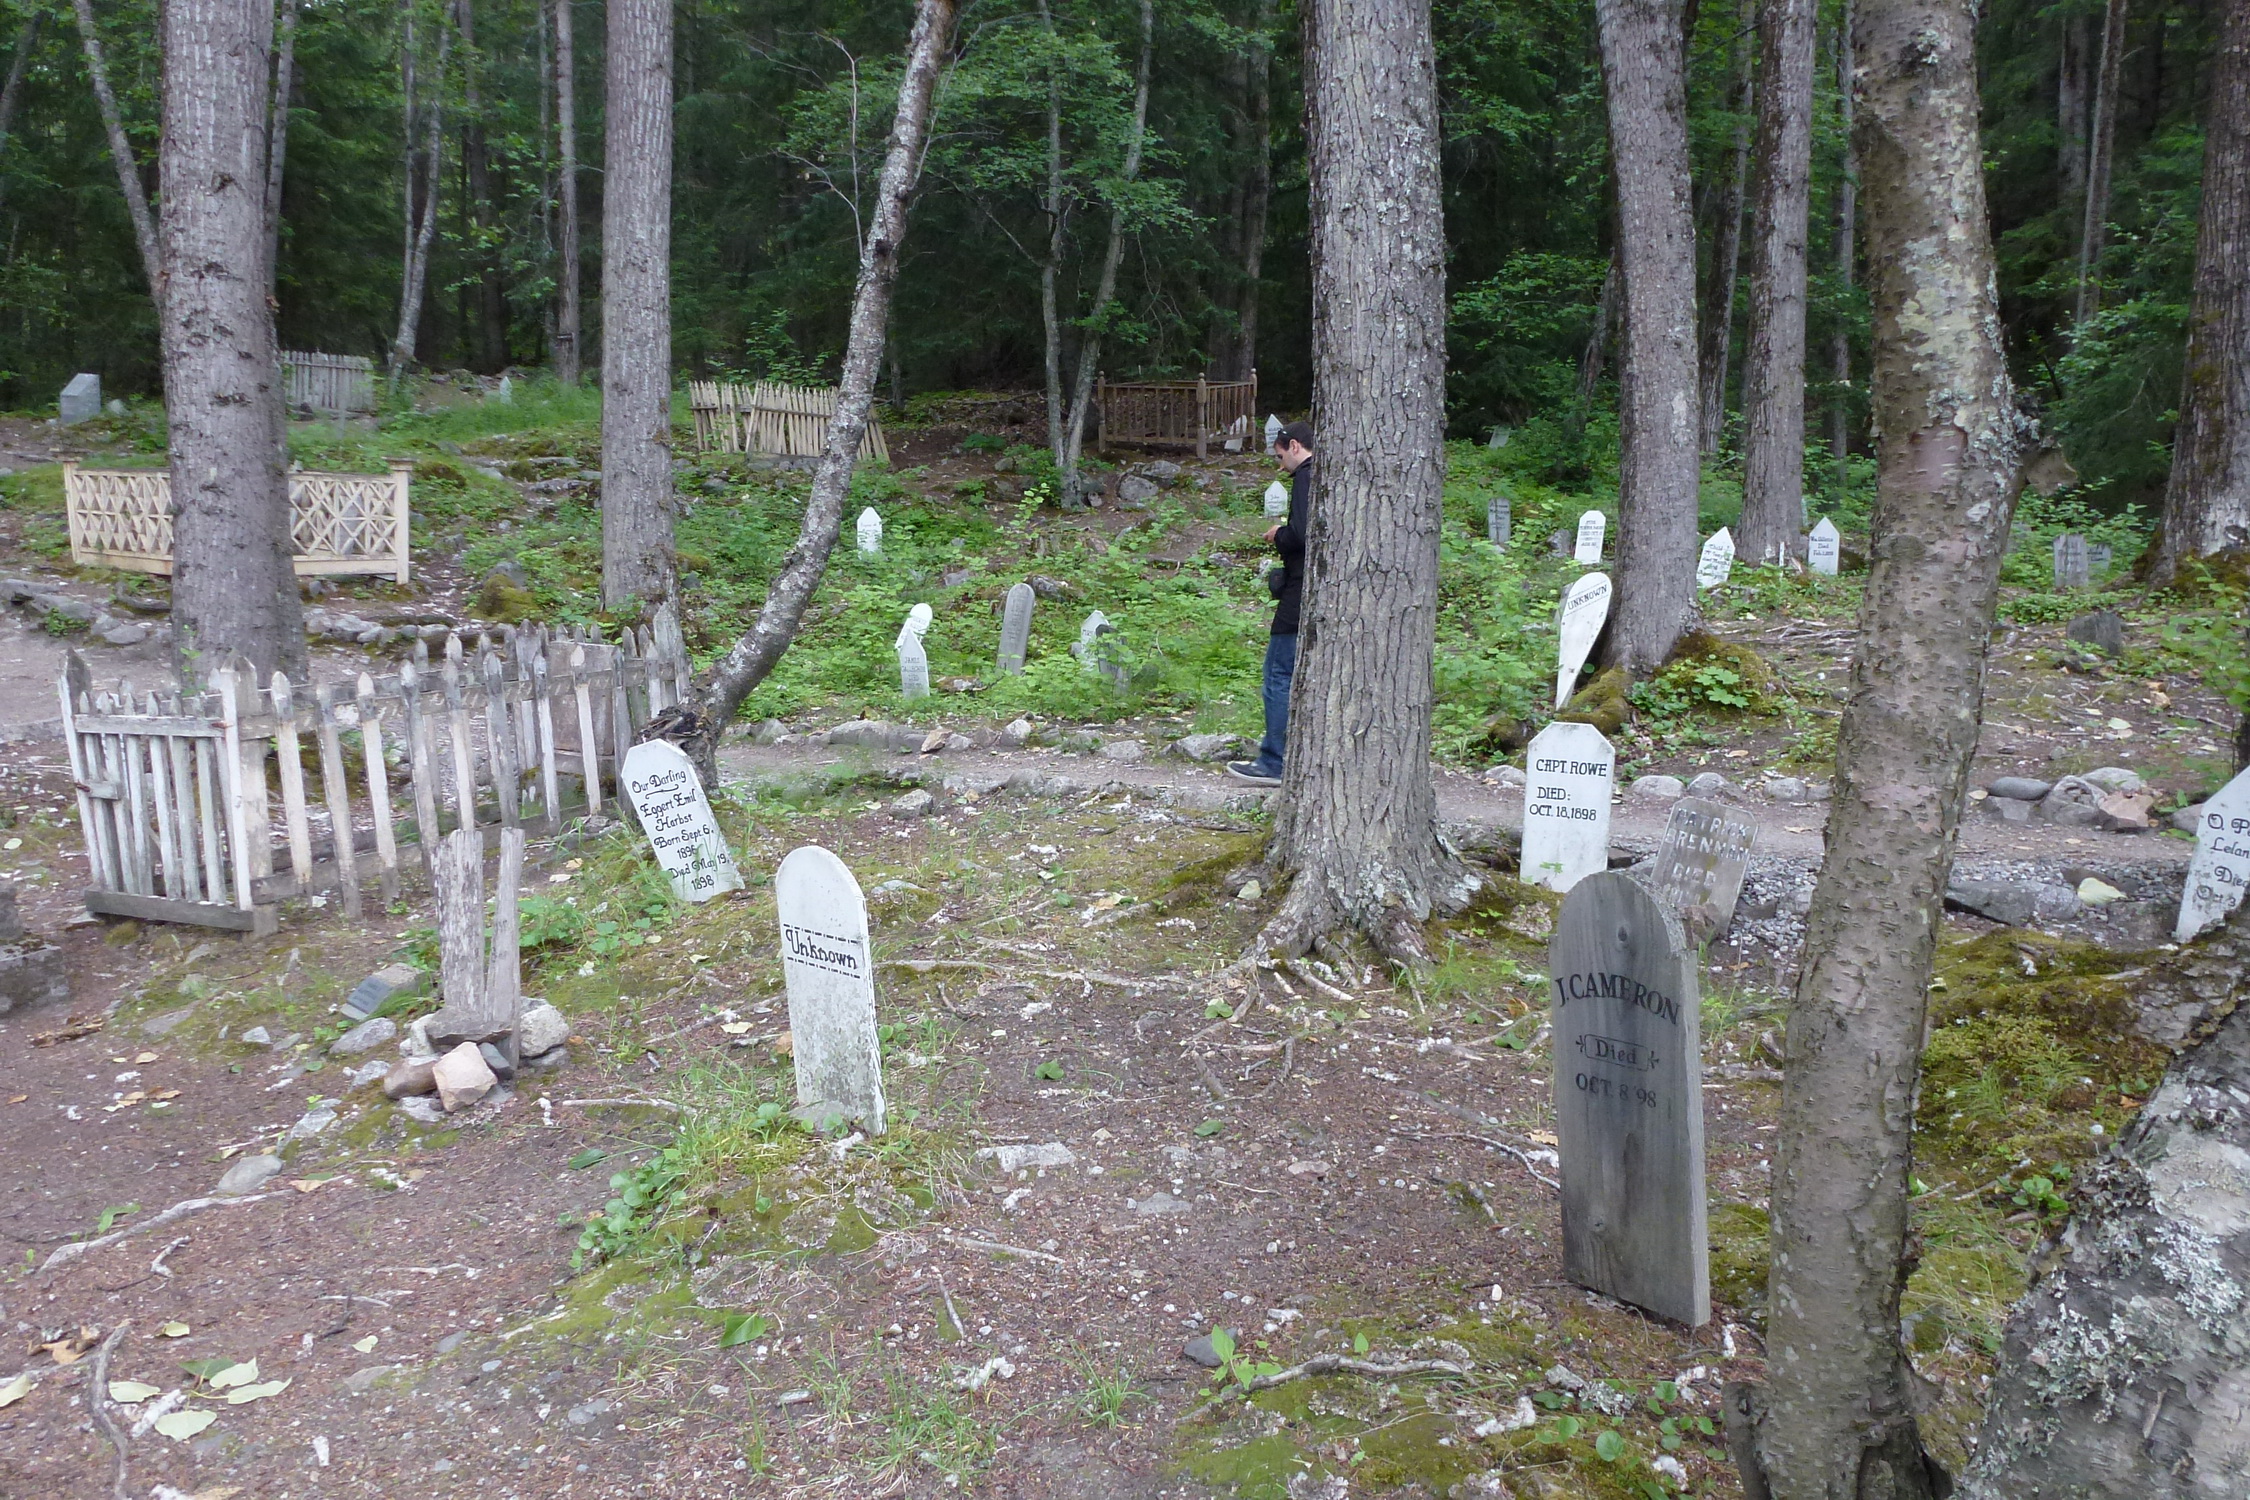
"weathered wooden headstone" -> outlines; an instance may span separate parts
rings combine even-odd
[[[871,506],[863,509],[856,522],[857,550],[863,554],[873,555],[880,553],[883,533],[883,523],[878,513]]]
[[[2106,576],[2111,569],[2114,559],[2114,547],[2108,543],[2090,543],[2088,547],[2088,560],[2091,579],[2098,580]]]
[[[1698,942],[1722,936],[1730,924],[1755,838],[1756,822],[1713,800],[1685,797],[1674,803],[1650,876],[1650,886],[1666,909],[1676,915]]]
[[[1581,565],[1594,565],[1601,561],[1607,522],[1604,514],[1597,510],[1589,510],[1583,513],[1577,527],[1573,559]]]
[[[2189,865],[2175,931],[2175,942],[2185,943],[2226,918],[2241,902],[2250,883],[2250,771],[2241,772],[2203,806],[2197,829],[2197,849]]]
[[[625,756],[620,776],[636,815],[678,898],[699,903],[744,885],[693,765],[677,746],[658,740],[632,746]]]
[[[2056,537],[2053,544],[2053,586],[2056,590],[2087,587],[2091,579],[2089,549],[2085,538],[2077,533],[2065,532]]]
[[[1498,493],[1489,498],[1487,510],[1487,538],[1497,548],[1504,551],[1508,549],[1512,530],[1512,498],[1505,493]]]
[[[884,1133],[886,1111],[876,1028],[872,954],[864,898],[852,873],[832,852],[817,846],[804,846],[787,855],[777,871],[774,885],[790,1021],[799,1117],[818,1124],[832,1118],[855,1121],[872,1136]]]
[[[1558,614],[1558,661],[1555,706],[1561,708],[1569,699],[1577,677],[1606,620],[1613,589],[1608,575],[1596,573],[1581,576],[1566,590]]]
[[[1710,1319],[1697,962],[1678,921],[1628,873],[1604,871],[1580,882],[1563,905],[1549,952],[1553,1007],[1554,1100],[1562,1198],[1564,1273],[1574,1282],[1693,1327]]]
[[[1710,588],[1722,585],[1729,580],[1736,553],[1730,529],[1722,527],[1707,540],[1700,553],[1696,577],[1698,588]]]
[[[1036,595],[1028,582],[1017,582],[1006,593],[1000,646],[997,663],[999,672],[1005,675],[1020,674],[1024,668]]]
[[[60,421],[64,425],[73,425],[100,415],[102,403],[100,379],[97,373],[78,373],[63,387],[58,400]]]
[[[1286,518],[1290,501],[1290,488],[1284,481],[1276,480],[1269,485],[1263,494],[1263,514],[1269,518]]]
[[[1840,533],[1831,519],[1824,518],[1812,528],[1807,541],[1807,566],[1810,572],[1831,576],[1838,575],[1840,559]]]
[[[1563,892],[1607,867],[1615,756],[1612,745],[1593,724],[1559,721],[1548,725],[1528,746],[1520,870],[1523,881]]]

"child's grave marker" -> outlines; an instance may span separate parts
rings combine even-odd
[[[1684,798],[1674,804],[1651,873],[1650,886],[1666,909],[1678,916],[1693,938],[1703,942],[1723,935],[1730,924],[1755,839],[1755,822],[1717,802],[1701,798]]]
[[[1558,661],[1555,706],[1560,709],[1569,699],[1579,673],[1605,623],[1611,599],[1612,585],[1608,575],[1596,573],[1581,576],[1566,590],[1559,612]]]
[[[1697,588],[1706,589],[1721,586],[1728,582],[1736,554],[1735,544],[1729,528],[1723,527],[1708,539],[1701,550],[1696,576]]]
[[[744,885],[691,760],[678,747],[659,739],[632,746],[626,755],[620,773],[629,800],[678,898],[699,903]]]
[[[2243,771],[2203,805],[2196,830],[2197,847],[2189,865],[2173,940],[2184,944],[2225,919],[2241,902],[2250,883],[2250,771]]]
[[[1595,565],[1601,561],[1607,523],[1605,514],[1597,510],[1589,510],[1583,513],[1577,528],[1573,560],[1582,565]]]
[[[886,1113],[876,1026],[872,959],[864,897],[852,873],[832,852],[817,846],[804,846],[788,855],[775,873],[775,893],[788,1000],[799,1117],[819,1127],[840,1119],[856,1122],[871,1135],[884,1134]]]
[[[1840,559],[1840,534],[1831,519],[1824,518],[1812,528],[1807,541],[1807,567],[1811,572],[1828,576],[1838,575]]]
[[[1036,595],[1028,582],[1017,582],[1007,591],[997,668],[1002,675],[1020,674],[1024,668]]]
[[[1524,880],[1562,893],[1607,867],[1615,756],[1612,745],[1593,724],[1559,721],[1548,725],[1528,746],[1520,869]]]

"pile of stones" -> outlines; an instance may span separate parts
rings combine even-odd
[[[465,1022],[448,1009],[401,1026],[388,1017],[371,1014],[395,996],[416,994],[424,976],[408,966],[391,966],[366,979],[346,1003],[346,1015],[366,1017],[331,1044],[330,1053],[342,1061],[362,1057],[396,1041],[400,1057],[394,1063],[375,1058],[352,1069],[353,1086],[379,1081],[383,1092],[407,1114],[426,1123],[482,1102],[521,1071],[560,1068],[568,1059],[569,1023],[553,1005],[537,997],[526,997],[516,1034],[518,1062],[512,1064],[505,1046],[510,1032],[506,1022]]]
[[[2113,832],[2141,832],[2156,827],[2153,812],[2158,795],[2137,772],[2114,765],[2051,781],[2014,775],[1997,778],[1985,787],[1982,803],[1986,815],[2008,822],[2035,822]]]

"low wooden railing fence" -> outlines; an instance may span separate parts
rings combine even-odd
[[[1251,432],[1256,421],[1257,381],[1254,371],[1245,381],[1214,382],[1199,377],[1196,381],[1110,382],[1104,376],[1097,388],[1097,448],[1116,442],[1153,446],[1194,446],[1199,459],[1207,456],[1210,443],[1233,444],[1233,451],[1247,451],[1257,446]]]
[[[668,606],[649,628],[613,644],[568,631],[521,628],[499,641],[449,636],[434,670],[424,642],[396,674],[361,675],[350,690],[293,684],[279,672],[262,688],[242,669],[213,672],[211,691],[188,697],[135,692],[130,683],[99,692],[75,652],[60,686],[63,720],[91,874],[85,905],[95,913],[271,933],[281,899],[337,892],[347,913],[359,914],[363,883],[375,881],[388,902],[399,892],[402,847],[428,864],[444,829],[490,826],[558,828],[567,810],[600,811],[606,775],[615,801],[617,771],[640,726],[690,693],[690,669],[676,618]],[[308,739],[318,756],[319,801],[313,802],[302,752]],[[277,851],[287,853],[287,873],[277,873]]]
[[[824,451],[827,432],[837,401],[837,390],[761,382],[751,386],[694,380],[689,387],[691,411],[694,415],[698,448],[704,451],[743,452],[815,458]],[[879,421],[870,416],[858,453],[860,460],[888,461],[887,447]]]
[[[279,357],[284,371],[286,405],[292,410],[307,409],[339,416],[375,410],[373,361],[366,357],[306,351],[282,351]]]
[[[409,576],[411,462],[395,460],[384,475],[296,472],[287,475],[291,510],[292,563],[298,576],[386,576],[403,585]],[[64,464],[68,528],[74,564],[167,575],[172,572],[173,520],[167,469],[94,469]]]

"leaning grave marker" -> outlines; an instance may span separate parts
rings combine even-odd
[[[1701,798],[1684,798],[1674,803],[1650,873],[1650,886],[1664,908],[1679,917],[1692,936],[1700,940],[1716,939],[1727,931],[1741,888],[1756,832],[1755,822],[1717,802]]]
[[[774,885],[790,1020],[799,1117],[817,1125],[824,1117],[854,1120],[872,1135],[884,1134],[886,1117],[875,1016],[872,955],[864,898],[854,876],[835,854],[818,846],[803,846],[787,856],[777,870]]]
[[[1696,578],[1698,588],[1709,588],[1723,585],[1729,581],[1736,553],[1730,528],[1723,527],[1707,540],[1700,553]]]
[[[1578,675],[1606,620],[1612,593],[1612,582],[1606,574],[1594,573],[1581,576],[1566,590],[1558,612],[1558,660],[1555,705],[1558,709],[1568,702]]]
[[[927,697],[930,691],[928,664],[923,639],[934,618],[934,612],[928,603],[917,603],[910,611],[895,642],[895,651],[899,662],[902,696],[911,699]]]
[[[1573,560],[1580,564],[1591,565],[1600,563],[1606,530],[1606,516],[1598,510],[1589,510],[1583,513],[1577,527]]]
[[[999,672],[1005,675],[1021,674],[1024,668],[1036,594],[1028,582],[1018,582],[1010,587],[1006,595],[1000,646],[997,663]]]
[[[678,747],[657,739],[633,746],[626,754],[621,771],[626,793],[659,861],[680,899],[701,903],[744,884],[692,763]]]
[[[1694,1327],[1710,1320],[1697,962],[1679,923],[1628,873],[1603,871],[1580,882],[1562,906],[1549,956],[1553,1001],[1554,1098],[1561,1183],[1565,1273],[1572,1281]]]
[[[2185,943],[2223,920],[2241,903],[2250,884],[2250,771],[2243,771],[2204,804],[2198,822],[2196,851],[2189,865],[2176,924],[2174,942]]]
[[[1544,728],[1528,747],[1520,870],[1525,881],[1565,893],[1590,875],[1607,869],[1615,750],[1595,725],[1559,721]]]

